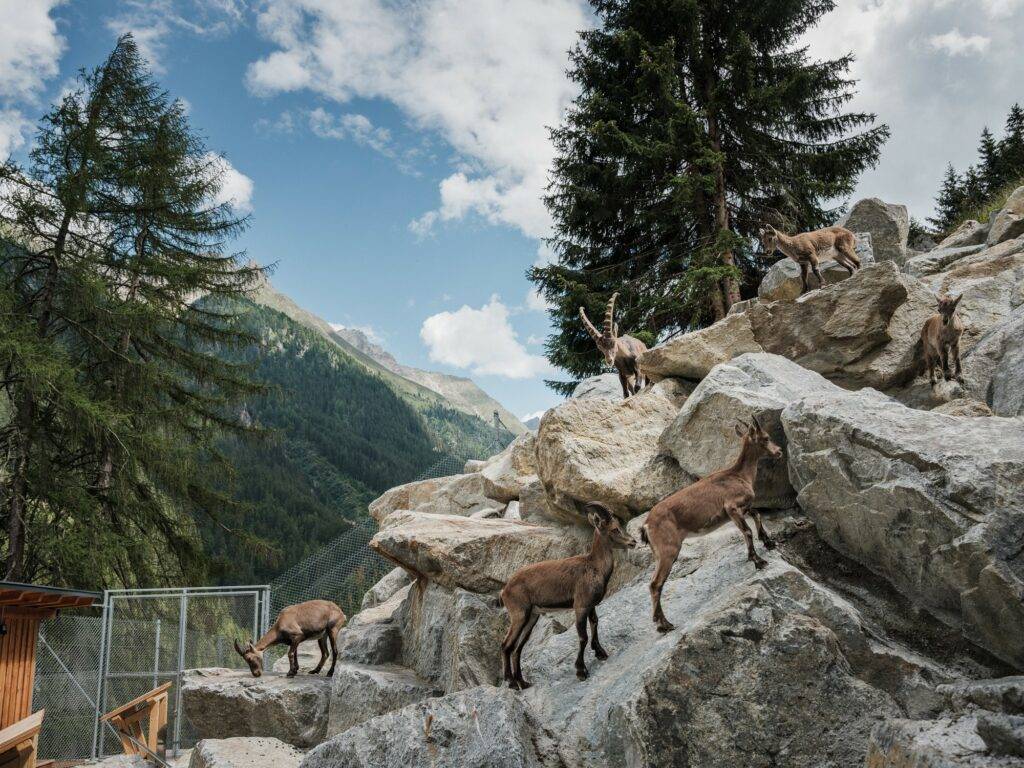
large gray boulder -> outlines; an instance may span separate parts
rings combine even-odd
[[[432,583],[413,589],[397,617],[403,632],[402,663],[439,690],[448,693],[483,685],[492,685],[498,682],[500,671],[500,644],[508,628],[506,612],[493,597],[485,597],[460,589],[449,589],[438,584]]]
[[[364,609],[351,618],[339,634],[337,642],[339,661],[356,664],[373,665],[387,664],[400,660],[402,644],[401,628],[394,617],[410,592],[411,585],[406,585],[384,602],[378,605]]]
[[[197,743],[191,753],[188,768],[298,768],[304,753],[295,747],[274,738],[256,737],[236,737],[224,739],[205,739]]]
[[[646,578],[628,585],[599,606],[601,639],[611,658],[597,662],[588,651],[589,680],[577,682],[572,664],[578,641],[573,631],[527,645],[523,660],[525,678],[535,685],[524,696],[538,717],[558,739],[558,753],[566,766],[596,768],[631,766],[785,766],[793,768],[837,768],[862,764],[871,728],[882,718],[903,713],[912,679],[944,679],[944,671],[922,665],[913,652],[894,645],[866,626],[850,602],[814,582],[777,554],[769,552],[769,567],[759,572],[747,561],[741,535],[730,527],[684,542],[679,561],[663,592],[663,607],[678,629],[662,636],[653,629]]]
[[[791,403],[811,393],[836,391],[837,387],[819,374],[808,370],[785,358],[767,353],[750,353],[716,366],[691,394],[675,419],[661,435],[658,446],[678,461],[683,470],[699,478],[728,466],[737,458],[741,441],[734,430],[739,420],[748,421],[755,415],[785,452],[785,438],[780,419],[782,410]],[[785,458],[778,460],[765,459],[759,467],[755,488],[757,507],[783,509],[793,506],[796,494],[789,482],[787,464]]]
[[[871,735],[866,765],[872,768],[1022,768],[1024,761],[992,755],[987,744],[978,731],[978,718],[973,715],[954,715],[932,720],[911,720],[899,718],[888,720],[875,728]]]
[[[796,301],[781,301],[757,304],[744,313],[762,350],[783,356],[845,387],[870,386],[883,389],[899,385],[914,377],[919,365],[916,350],[923,322],[934,312],[935,298],[921,282],[900,272],[894,263],[887,261],[863,268],[848,280],[804,295]]]
[[[488,460],[480,472],[483,479],[483,494],[489,498],[504,504],[519,499],[522,489],[534,479],[537,473],[535,453],[536,438],[532,432],[527,432],[514,440],[505,450]]]
[[[428,699],[358,725],[331,739],[310,752],[302,763],[302,768],[564,768],[552,757],[553,747],[543,725],[532,716],[521,697],[509,690],[486,686],[439,698]]]
[[[964,222],[953,232],[945,238],[936,246],[937,250],[949,249],[981,244],[985,244],[990,230],[990,223],[981,223],[972,219]]]
[[[1024,304],[1024,235],[950,263],[944,272],[922,278],[923,282],[937,295],[963,296],[956,312],[965,327],[961,343],[961,352],[969,352],[986,332],[1008,319],[1016,308]]]
[[[892,261],[901,267],[907,258],[907,242],[909,234],[909,216],[906,206],[886,203],[877,198],[866,198],[855,203],[847,215],[842,218],[837,224],[845,227],[856,233],[870,233],[875,261]]]
[[[629,399],[614,401],[602,399],[570,400],[549,411],[541,422],[536,445],[537,469],[550,503],[568,512],[576,512],[575,502],[601,501],[624,519],[647,510],[662,497],[691,481],[691,477],[680,469],[673,459],[658,454],[657,441],[664,428],[670,424],[692,388],[675,381],[664,381]]]
[[[365,593],[360,606],[362,611],[374,607],[387,601],[396,593],[411,582],[412,578],[408,572],[399,567],[394,569],[383,576],[378,582]]]
[[[407,705],[441,693],[426,681],[420,678],[411,670],[395,665],[370,666],[366,665],[338,664],[333,678],[327,736],[332,736],[372,718],[403,707]]]
[[[1024,668],[1024,569],[1021,562],[1021,533],[1024,529],[1024,422],[1012,419],[956,417],[910,409],[874,391],[814,394],[785,408],[782,419],[788,441],[790,476],[801,506],[828,544],[879,574],[915,602],[963,633],[965,637],[1018,668]]]
[[[997,415],[1008,416],[1021,415],[1018,399],[1023,372],[1021,365],[1022,351],[1024,347],[1024,307],[1018,307],[1006,320],[992,328],[980,338],[973,348],[963,358],[963,367],[966,391],[973,397],[987,403]],[[999,386],[994,385],[998,373]]]
[[[617,373],[605,373],[582,380],[576,387],[571,395],[571,399],[623,399],[622,388]]]
[[[768,270],[758,289],[758,298],[764,302],[780,300],[793,301],[801,295],[803,290],[800,266],[787,256],[778,261]],[[832,259],[825,259],[822,253],[819,269],[827,284],[833,284],[847,279],[850,275],[847,269]],[[863,267],[875,262],[870,233],[857,233],[856,238],[856,251]],[[812,273],[809,277],[811,288],[820,287]]]
[[[649,350],[641,356],[640,364],[644,373],[654,381],[670,377],[699,381],[716,365],[744,353],[764,351],[756,339],[747,312],[730,315],[708,327],[679,336]]]
[[[326,675],[300,675],[294,678],[268,672],[259,678],[253,678],[248,671],[212,668],[187,671],[182,682],[183,711],[199,739],[224,739],[234,737],[271,737],[300,748],[307,748],[322,742],[326,735],[330,699],[331,681]]]
[[[583,530],[559,529],[514,520],[496,519],[476,519],[457,516],[398,511],[384,519],[382,528],[368,544],[377,552],[423,578],[450,588],[460,588],[479,593],[497,591],[515,571],[524,564],[578,554],[589,549],[589,533]]]
[[[991,246],[1024,235],[1024,186],[1020,186],[1012,193],[1004,204],[1002,209],[992,218],[991,227],[986,242]]]
[[[916,277],[925,277],[942,271],[955,261],[970,255],[981,252],[988,247],[982,242],[981,244],[947,248],[940,248],[909,258],[904,267],[904,271]]]
[[[486,496],[487,482],[481,471],[466,474],[437,478],[410,483],[392,488],[369,505],[369,513],[379,523],[395,510],[410,510],[424,513],[467,516],[486,509],[501,510],[504,505]]]

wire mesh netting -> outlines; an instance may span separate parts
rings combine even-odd
[[[86,616],[67,613],[42,622],[39,630],[36,654],[36,673],[33,695],[33,710],[46,709],[45,727],[40,733],[39,754],[43,759],[69,760],[91,755],[95,717],[95,702],[98,690],[100,649],[103,619],[97,611]]]

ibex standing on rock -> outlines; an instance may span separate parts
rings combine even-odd
[[[327,644],[329,639],[332,654],[332,662],[327,675],[333,676],[337,659],[337,635],[348,619],[337,604],[324,600],[313,600],[283,608],[275,622],[265,634],[254,644],[250,640],[244,650],[235,639],[234,648],[247,662],[254,677],[261,677],[263,670],[263,652],[273,645],[288,644],[290,667],[287,677],[293,677],[299,672],[297,650],[300,642],[317,637],[321,656],[319,663],[310,673],[319,674],[328,657]]]
[[[963,383],[959,345],[964,328],[960,319],[954,314],[962,296],[954,298],[939,296],[938,301],[938,312],[927,319],[921,331],[921,338],[924,364],[927,368],[931,385],[936,385],[935,367],[939,364],[945,381],[954,377],[950,364],[950,356],[955,362],[955,377],[958,382]]]
[[[504,678],[512,689],[526,689],[531,685],[522,678],[521,653],[540,615],[538,609],[574,608],[576,627],[580,643],[575,665],[577,677],[583,681],[588,675],[584,660],[588,621],[592,631],[591,646],[597,658],[603,660],[608,657],[598,638],[598,619],[595,608],[602,600],[614,567],[613,548],[634,548],[636,543],[604,505],[590,502],[586,507],[588,519],[595,528],[591,550],[588,554],[542,562],[523,567],[514,573],[500,593],[500,599],[508,612],[511,624],[502,646]]]
[[[746,539],[748,557],[759,570],[767,564],[755,551],[751,531],[744,518],[752,515],[760,540],[767,549],[774,549],[774,543],[765,530],[758,512],[752,508],[758,462],[764,455],[781,458],[782,450],[754,418],[752,425],[736,424],[736,432],[742,439],[741,451],[732,466],[715,472],[665,498],[652,508],[641,530],[641,539],[652,547],[657,563],[650,585],[654,621],[659,631],[666,632],[675,627],[665,618],[661,605],[662,588],[678,555],[683,541],[689,536],[710,532],[731,519]]]
[[[862,266],[855,250],[856,239],[853,232],[843,227],[834,226],[792,236],[779,232],[769,225],[760,232],[760,238],[765,254],[770,255],[777,250],[797,263],[801,268],[802,293],[810,291],[808,275],[812,271],[819,284],[819,288],[824,286],[824,279],[818,267],[820,256],[831,249],[835,250],[835,261],[848,270],[851,275]]]
[[[583,307],[579,308],[580,316],[586,329],[595,342],[599,350],[603,353],[608,364],[614,366],[617,370],[625,399],[640,391],[646,382],[640,370],[638,362],[640,357],[647,349],[645,344],[632,336],[626,335],[619,337],[617,333],[617,326],[614,322],[614,306],[618,293],[614,293],[606,308],[603,332],[599,333],[589,320]]]

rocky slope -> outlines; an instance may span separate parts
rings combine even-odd
[[[257,683],[238,672],[195,672],[184,689],[186,712],[201,733],[208,720],[235,723],[204,736],[269,736],[307,748],[303,768],[485,768],[635,768],[640,766],[870,768],[1024,767],[1024,411],[1020,408],[1024,352],[1024,235],[971,234],[972,244],[941,244],[933,254],[908,250],[904,208],[869,199],[854,206],[848,224],[858,228],[861,244],[882,243],[870,265],[809,295],[750,301],[719,323],[652,349],[642,362],[658,382],[626,402],[595,380],[542,418],[537,434],[522,435],[504,452],[458,476],[394,488],[371,505],[381,529],[370,546],[396,564],[341,634],[341,661],[333,680],[265,678]],[[732,425],[755,414],[785,450],[781,459],[761,465],[756,501],[777,544],[762,571],[747,562],[743,539],[731,525],[686,541],[664,590],[663,605],[676,630],[659,635],[650,619],[651,550],[645,547],[618,553],[608,595],[598,609],[607,661],[586,656],[591,678],[578,682],[572,664],[578,641],[565,610],[543,616],[522,658],[530,690],[515,693],[500,685],[500,645],[508,620],[493,598],[506,577],[524,563],[586,550],[589,532],[580,513],[581,501],[602,500],[636,532],[654,500],[733,459],[739,445]],[[918,373],[916,344],[921,325],[942,289],[964,292],[966,386],[944,383],[932,391]],[[790,279],[783,262],[769,276],[777,290]]]

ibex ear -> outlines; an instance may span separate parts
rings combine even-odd
[[[956,309],[963,296],[963,294],[958,295],[954,301],[953,299],[952,305],[952,309]]]
[[[248,651],[255,653],[256,651],[253,642],[249,640],[247,648]]]
[[[743,437],[747,434],[749,430],[746,425],[741,422],[737,422],[735,425],[735,429],[736,433],[739,437]]]
[[[593,527],[597,528],[601,528],[603,524],[603,518],[595,512],[590,512],[588,515],[588,520]]]

